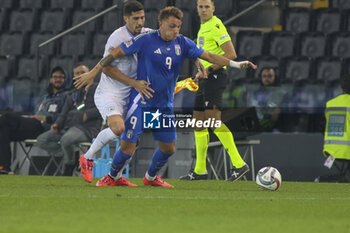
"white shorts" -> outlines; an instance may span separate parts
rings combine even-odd
[[[106,121],[107,118],[112,115],[121,115],[124,119],[128,106],[129,102],[129,98],[130,90],[125,93],[118,93],[117,91],[109,90],[101,90],[103,89],[99,86],[98,86],[95,92],[94,98],[96,107],[97,107],[104,121]]]

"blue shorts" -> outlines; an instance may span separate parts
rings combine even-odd
[[[146,105],[141,103],[141,101],[138,101],[130,103],[129,108],[125,121],[125,129],[120,138],[125,141],[130,142],[136,143],[142,132],[146,129],[151,129],[154,140],[166,143],[170,143],[177,140],[176,131],[176,127],[172,124],[175,120],[174,114],[172,108],[166,108],[146,107]]]

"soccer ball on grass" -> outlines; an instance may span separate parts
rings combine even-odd
[[[260,169],[256,177],[256,182],[261,188],[270,190],[275,191],[280,187],[282,180],[281,175],[277,169],[273,167],[264,167]]]

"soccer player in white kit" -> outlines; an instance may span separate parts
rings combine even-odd
[[[92,170],[94,165],[93,160],[97,152],[104,147],[107,143],[121,135],[124,130],[124,114],[127,109],[131,88],[133,87],[142,95],[152,98],[151,92],[154,92],[149,86],[148,82],[141,80],[136,80],[137,70],[137,55],[132,55],[117,59],[108,66],[104,68],[101,78],[95,93],[95,103],[103,119],[107,121],[108,128],[101,131],[96,138],[87,152],[81,155],[79,160],[81,168],[81,173],[84,179],[90,183],[93,181]],[[105,48],[104,56],[108,55],[109,51],[117,47],[122,43],[130,40],[135,36],[139,34],[151,31],[152,29],[144,28],[145,18],[144,10],[142,4],[136,1],[128,1],[123,8],[123,15],[126,25],[119,28],[112,33],[107,42]],[[93,83],[93,79],[81,79],[76,79],[75,84],[78,89],[84,86],[87,88]],[[123,177],[118,182],[119,185],[126,186],[135,186]]]

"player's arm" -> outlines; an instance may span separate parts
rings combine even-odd
[[[141,95],[142,99],[144,94],[147,98],[152,98],[153,96],[150,92],[154,93],[153,89],[149,87],[150,83],[144,80],[136,80],[132,78],[131,78],[120,71],[117,67],[109,65],[105,66],[102,71],[108,76],[114,79],[124,83],[135,88]]]
[[[249,61],[246,61],[236,62],[225,57],[217,54],[211,53],[207,51],[203,50],[205,51],[200,55],[200,58],[214,64],[221,66],[229,66],[235,68],[241,69],[250,67],[254,69],[258,68],[257,67],[256,65]]]
[[[237,58],[236,52],[233,45],[232,41],[227,41],[220,46],[224,53],[225,54],[221,55],[231,60],[233,60]],[[223,67],[216,64],[212,64],[214,65],[210,66],[212,71],[218,70],[219,69]]]
[[[119,57],[124,56],[125,56],[125,54],[120,45],[117,47],[110,50],[109,54],[102,58],[95,67],[88,72],[73,78],[74,82],[74,86],[78,89],[82,88],[82,87],[86,86],[85,89],[87,90],[92,84],[95,77],[101,72],[103,68],[107,66],[112,62]]]

